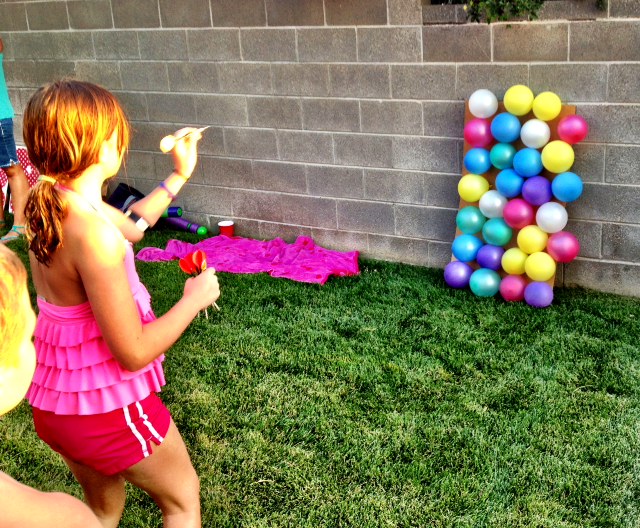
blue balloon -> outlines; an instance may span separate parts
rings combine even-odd
[[[490,155],[490,159],[493,166],[500,170],[510,168],[512,167],[514,157],[516,154],[516,150],[514,146],[508,143],[497,143],[491,148]]]
[[[490,155],[488,150],[481,148],[473,148],[468,151],[464,157],[464,167],[471,173],[481,175],[488,171],[491,167]]]
[[[513,169],[519,174],[524,177],[530,177],[539,175],[542,172],[543,166],[541,158],[541,154],[538,150],[531,148],[523,148],[516,153],[513,160]]]
[[[469,234],[462,234],[455,238],[452,245],[452,252],[454,257],[461,262],[470,262],[475,260],[478,251],[483,244],[479,238]]]
[[[486,217],[482,213],[478,207],[474,206],[467,206],[459,210],[456,217],[456,224],[462,233],[472,235],[479,232],[486,221]]]
[[[493,270],[485,268],[480,268],[472,273],[469,283],[471,291],[476,295],[482,297],[490,297],[495,295],[499,290],[501,279],[498,273]]]
[[[581,178],[573,172],[566,172],[556,175],[551,184],[552,192],[555,198],[562,202],[571,202],[577,199],[582,194],[583,188],[583,183]]]
[[[518,174],[514,169],[505,169],[498,173],[495,182],[497,190],[504,196],[508,198],[514,198],[520,195],[524,179],[523,177]]]
[[[518,118],[514,115],[507,112],[503,112],[495,116],[491,123],[491,133],[496,140],[501,143],[511,143],[519,139],[520,137],[521,124]]]

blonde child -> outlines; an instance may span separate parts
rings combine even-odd
[[[94,84],[64,79],[42,87],[30,98],[23,115],[23,135],[31,159],[42,176],[30,193],[26,208],[29,255],[39,310],[35,339],[38,360],[33,382],[27,396],[32,406],[36,430],[39,436],[62,456],[84,490],[85,499],[104,527],[117,527],[125,502],[125,480],[146,491],[161,509],[165,527],[200,527],[199,482],[182,439],[168,411],[156,394],[165,383],[162,366],[164,354],[175,342],[200,310],[213,303],[221,294],[213,268],[185,282],[183,297],[164,315],[156,319],[151,309],[149,295],[137,276],[131,242],[140,240],[147,225],[153,225],[190,177],[196,165],[198,132],[191,128],[176,132],[176,137],[193,132],[177,142],[172,152],[175,170],[147,196],[135,204],[124,214],[101,200],[102,185],[119,171],[129,139],[129,125],[122,109],[112,93]]]
[[[0,243],[0,415],[5,414],[21,402],[31,382],[35,366],[35,351],[31,340],[35,324],[35,315],[30,303],[27,287],[27,273],[20,259]],[[63,526],[67,528],[99,528],[100,524],[88,507],[77,499],[63,493],[44,493],[19,483],[3,472],[0,472],[0,528],[11,527],[32,528],[51,526]]]

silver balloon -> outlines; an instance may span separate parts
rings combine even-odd
[[[522,141],[527,147],[537,149],[544,147],[548,142],[550,138],[550,129],[547,123],[538,119],[531,119],[524,123],[521,129],[520,136]]]
[[[568,222],[568,215],[564,206],[556,202],[547,202],[539,207],[536,213],[536,222],[539,228],[548,233],[556,233],[562,231]]]
[[[474,117],[483,118],[488,118],[494,115],[498,108],[498,101],[496,96],[489,89],[478,89],[469,97],[469,110]]]
[[[505,197],[497,191],[493,190],[489,190],[482,195],[479,201],[479,205],[478,206],[483,215],[488,218],[501,218],[503,215],[503,210],[507,202],[507,198]]]

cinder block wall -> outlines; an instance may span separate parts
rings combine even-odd
[[[19,126],[23,106],[35,87],[56,77],[71,76],[100,83],[115,92],[129,112],[136,132],[123,178],[144,192],[152,188],[172,168],[170,159],[158,151],[159,138],[183,124],[212,125],[203,138],[198,171],[178,200],[189,218],[214,227],[219,218],[234,218],[240,235],[259,238],[311,236],[321,245],[335,249],[360,250],[363,256],[442,268],[450,259],[458,203],[457,184],[461,171],[464,100],[479,87],[492,89],[500,99],[511,84],[527,84],[535,93],[551,89],[587,119],[592,129],[587,141],[577,147],[575,171],[586,181],[583,197],[569,206],[570,226],[583,243],[581,256],[558,275],[565,285],[575,285],[628,295],[640,294],[640,1],[609,0],[606,12],[596,10],[594,0],[548,0],[537,22],[466,24],[460,6],[422,6],[420,0],[138,0],[92,0],[24,1],[0,0],[0,31],[6,44],[5,68]]]

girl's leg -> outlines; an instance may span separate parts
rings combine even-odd
[[[85,500],[104,528],[117,528],[125,505],[125,479],[120,475],[107,476],[87,466],[72,461],[63,456],[63,458],[82,487],[84,492]]]
[[[156,446],[152,454],[128,469],[121,473],[124,478],[150,495],[162,511],[164,528],[201,528],[199,479],[193,467],[185,445],[179,432],[172,419],[169,428],[162,445]]]

